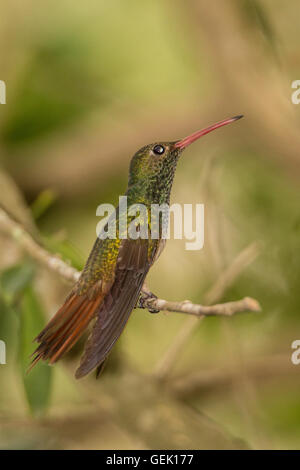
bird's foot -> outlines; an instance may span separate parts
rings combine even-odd
[[[138,308],[147,309],[150,313],[155,314],[160,312],[160,310],[153,308],[149,307],[149,306],[148,302],[152,300],[156,300],[158,297],[154,294],[148,290],[147,291],[143,290],[140,292],[140,296],[137,303],[136,308]]]

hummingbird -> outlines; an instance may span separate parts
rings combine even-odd
[[[80,277],[58,311],[35,339],[39,346],[34,350],[31,368],[41,359],[53,364],[72,348],[86,330],[90,331],[80,363],[75,374],[75,378],[81,378],[97,368],[97,375],[101,372],[105,361],[122,332],[133,309],[137,307],[146,308],[153,314],[158,311],[145,306],[145,300],[156,297],[146,286],[145,279],[151,267],[163,250],[166,240],[160,236],[153,239],[150,233],[148,238],[123,238],[117,228],[115,239],[97,237]],[[145,204],[149,215],[151,204],[169,204],[172,186],[177,164],[183,150],[198,139],[214,130],[231,123],[243,117],[239,115],[216,123],[179,140],[173,141],[156,142],[143,147],[135,153],[131,160],[126,194],[128,206],[135,204]],[[147,220],[141,221],[151,227],[150,214]],[[120,214],[117,207],[115,219],[119,220]],[[132,219],[127,213],[127,223]]]

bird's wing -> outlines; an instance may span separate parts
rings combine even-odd
[[[29,371],[40,359],[47,360],[52,364],[58,360],[62,355],[69,351],[82,335],[92,319],[96,314],[107,292],[113,283],[106,283],[100,280],[95,283],[86,293],[79,295],[74,288],[62,306],[38,336],[35,340],[40,344],[32,355],[33,359]]]
[[[34,340],[40,344],[32,355],[33,359],[31,364],[29,370],[41,359],[48,360],[51,364],[59,360],[62,355],[69,351],[82,335],[99,309],[103,300],[113,284],[114,276],[113,268],[114,266],[112,261],[112,268],[110,280],[103,280],[92,267],[96,264],[94,258],[101,255],[104,241],[97,238],[96,242],[83,271],[80,277],[62,306],[41,332]],[[107,255],[106,251],[103,256]]]
[[[82,377],[99,365],[105,360],[115,343],[120,336],[126,324],[130,314],[136,304],[145,278],[151,265],[155,250],[151,250],[151,256],[148,255],[149,247],[148,240],[140,239],[135,240],[129,239],[122,240],[116,267],[114,281],[109,291],[106,295],[98,313],[95,323],[85,348],[80,365],[76,372],[76,378]]]

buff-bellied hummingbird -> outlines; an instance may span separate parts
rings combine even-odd
[[[165,239],[160,238],[124,238],[117,229],[116,238],[97,238],[79,279],[74,286],[64,303],[35,340],[40,344],[35,351],[32,366],[41,359],[53,364],[77,342],[92,320],[93,324],[79,367],[76,372],[76,378],[83,377],[95,368],[99,371],[115,343],[121,334],[133,309],[138,305],[142,307],[146,296],[155,296],[147,289],[143,287],[148,271],[160,254],[165,244]],[[217,123],[177,141],[157,142],[145,146],[136,152],[130,163],[128,186],[126,193],[128,206],[135,204],[144,204],[149,210],[152,204],[169,204],[171,188],[178,160],[185,148],[193,142],[212,131],[239,119],[243,116],[236,116]],[[150,215],[145,223],[151,226]],[[117,221],[120,216],[117,208],[116,213]],[[128,223],[132,219],[127,215]]]

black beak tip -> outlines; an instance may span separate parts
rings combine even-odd
[[[244,117],[244,115],[236,115],[238,116],[234,116],[232,119],[234,120],[238,120]]]

